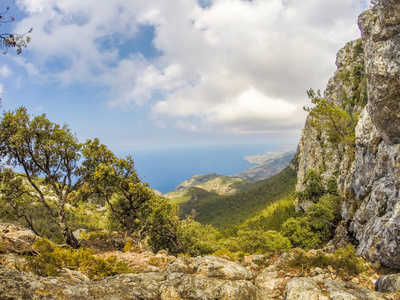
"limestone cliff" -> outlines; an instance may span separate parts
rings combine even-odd
[[[355,142],[352,147],[342,144],[334,145],[328,141],[326,132],[319,131],[312,125],[312,117],[309,116],[303,129],[299,147],[299,165],[297,189],[302,191],[307,170],[311,168],[319,171],[324,182],[332,176],[336,177],[340,193],[345,199],[342,209],[342,216],[345,221],[347,234],[357,245],[357,253],[374,261],[378,261],[385,266],[400,269],[400,201],[399,197],[400,177],[400,2],[396,0],[379,0],[373,8],[360,16],[359,23],[362,34],[362,44],[358,41],[348,43],[337,55],[337,70],[334,76],[329,82],[324,95],[326,101],[342,107],[354,114],[359,114],[355,132]],[[363,97],[366,91],[368,96],[368,101]]]

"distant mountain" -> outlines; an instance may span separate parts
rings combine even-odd
[[[262,180],[269,178],[277,174],[286,168],[290,163],[295,154],[296,145],[286,144],[273,151],[251,156],[245,157],[243,158],[251,163],[257,163],[259,166],[254,166],[244,171],[234,175],[229,176],[219,175],[214,173],[210,173],[205,175],[196,175],[186,180],[178,186],[175,190],[164,195],[176,203],[182,203],[187,201],[191,198],[184,195],[191,187],[197,187],[209,192],[213,192],[219,195],[231,195],[244,190],[250,186],[250,182]]]
[[[185,195],[189,189],[196,187],[206,191],[215,193],[219,195],[231,195],[236,193],[246,188],[246,187],[251,182],[243,178],[230,176],[219,175],[214,173],[204,175],[196,175],[185,181],[178,186],[175,190],[164,195],[169,198],[176,203],[180,203],[188,201],[190,198]]]
[[[245,157],[246,160],[252,163],[258,163],[258,166],[254,166],[250,168],[235,175],[235,176],[252,181],[257,181],[266,179],[280,172],[288,166],[296,153],[296,150],[281,153],[279,152],[268,152],[264,154]]]

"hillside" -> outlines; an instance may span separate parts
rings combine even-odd
[[[252,182],[263,180],[269,178],[285,169],[290,163],[296,153],[293,149],[294,145],[283,145],[274,151],[252,156],[244,157],[245,160],[259,165],[252,167],[237,174],[229,176],[220,175],[213,173],[202,175],[196,175],[182,182],[175,190],[163,195],[171,200],[171,202],[179,204],[190,200],[190,197],[186,194],[190,188],[195,187],[220,195],[232,195],[241,191],[243,191],[252,186]]]
[[[213,192],[222,195],[231,195],[236,193],[243,189],[251,183],[249,181],[239,177],[219,175],[214,173],[203,175],[196,175],[185,181],[178,186],[175,190],[164,195],[169,198],[172,202],[177,203],[181,203],[190,200],[186,194],[189,189],[193,187],[197,187],[209,192]]]
[[[244,158],[252,163],[258,163],[259,165],[250,168],[235,175],[241,178],[253,181],[257,181],[266,179],[280,172],[288,166],[296,153],[296,151],[292,151],[284,152],[285,153],[268,152],[262,155],[257,155]]]
[[[294,185],[296,181],[296,173],[291,168],[287,167],[284,171],[268,179],[254,183],[244,191],[232,195],[222,196],[214,192],[210,192],[200,188],[196,187],[189,189],[186,195],[190,197],[190,200],[181,204],[181,209],[185,215],[196,215],[195,220],[203,224],[209,224],[218,228],[226,228],[231,226],[240,224],[263,209],[269,204],[285,197],[289,194],[294,191]]]

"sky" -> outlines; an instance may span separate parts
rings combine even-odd
[[[305,91],[311,88],[323,90],[336,69],[335,60],[337,51],[350,41],[360,37],[357,21],[358,15],[369,7],[369,0],[115,0],[111,1],[75,0],[2,0],[0,6],[2,12],[7,5],[16,22],[1,25],[0,30],[24,33],[33,27],[30,44],[19,56],[11,49],[7,54],[0,56],[0,94],[3,112],[25,106],[31,115],[46,114],[51,121],[60,124],[67,124],[81,142],[97,137],[114,152],[153,148],[262,143],[297,143],[306,117],[303,107],[311,105]]]

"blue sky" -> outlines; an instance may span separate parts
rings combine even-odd
[[[310,105],[305,93],[308,88],[324,89],[335,68],[335,54],[346,42],[360,37],[357,21],[358,15],[367,8],[369,1],[351,0],[167,0],[121,0],[105,1],[83,0],[21,0],[11,1],[3,0],[0,5],[10,6],[10,14],[16,17],[12,30],[21,34],[33,26],[32,41],[20,56],[11,51],[0,57],[0,92],[3,110],[12,110],[22,105],[33,115],[45,113],[51,121],[61,124],[66,123],[81,141],[97,137],[114,152],[138,149],[206,145],[268,143],[297,143],[306,117],[301,107]]]

